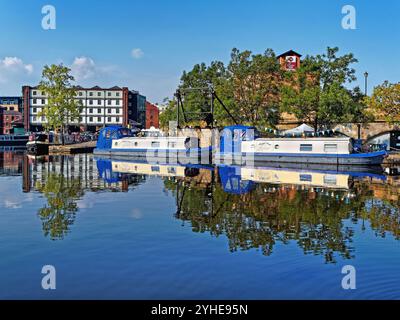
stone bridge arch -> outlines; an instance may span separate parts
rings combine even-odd
[[[369,140],[383,134],[388,133],[395,131],[400,130],[400,127],[397,125],[392,125],[385,122],[371,122],[373,123],[361,124],[361,138],[364,140]],[[340,124],[336,125],[333,129],[353,138],[358,139],[358,124],[352,123],[347,124]]]

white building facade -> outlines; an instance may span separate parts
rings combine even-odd
[[[128,123],[128,88],[124,87],[101,88],[99,87],[85,88],[78,86],[76,88],[77,92],[76,99],[82,105],[82,109],[80,113],[79,119],[70,120],[66,125],[70,126],[83,127],[86,129],[97,129],[101,127],[113,125],[119,125],[126,126]],[[24,123],[25,129],[30,131],[41,130],[47,119],[39,113],[48,105],[48,100],[44,92],[37,87],[23,86],[24,110]]]

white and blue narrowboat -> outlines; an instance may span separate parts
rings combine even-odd
[[[265,162],[270,163],[274,162],[285,163],[304,163],[324,165],[381,165],[387,154],[385,150],[370,152],[357,152],[353,147],[352,139],[349,137],[303,137],[291,138],[287,137],[271,138],[260,138],[257,130],[253,127],[237,125],[239,126],[233,126],[225,127],[221,134],[219,151],[215,155],[215,161],[221,163],[229,161],[240,164],[247,164],[257,162]]]
[[[192,159],[203,160],[209,162],[211,154],[211,147],[207,148],[199,148],[199,139],[195,137],[181,136],[176,137],[164,136],[133,136],[132,132],[127,128],[116,126],[104,127],[100,132],[94,154],[98,155],[114,157],[123,157],[144,158],[148,159],[155,158],[176,158],[182,161]]]

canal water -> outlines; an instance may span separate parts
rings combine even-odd
[[[377,172],[339,172],[309,168],[284,168],[262,167],[257,168],[190,166],[96,159],[90,154],[31,158],[22,153],[4,152],[0,156],[0,299],[286,299],[400,299],[400,180]],[[42,289],[42,268],[46,265],[54,266],[56,273],[56,290]],[[356,289],[346,291],[342,286],[342,268],[349,265],[354,268]]]

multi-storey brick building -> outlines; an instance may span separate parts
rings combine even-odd
[[[22,98],[14,96],[5,96],[0,98],[0,134],[9,134],[13,133],[13,128],[16,126],[21,126],[22,122]]]
[[[7,134],[11,134],[15,132],[13,132],[14,127],[18,127],[22,125],[22,114],[18,111],[8,110],[2,107],[0,107],[0,134],[4,135]]]
[[[137,114],[134,109],[137,104],[138,96],[145,101],[146,98],[135,91],[131,91],[126,87],[101,88],[97,86],[90,88],[85,88],[76,86],[77,94],[75,98],[81,102],[82,108],[79,118],[67,124],[69,127],[76,130],[88,130],[93,131],[105,126],[116,125],[129,126],[130,120],[137,121]],[[24,125],[25,129],[31,131],[42,130],[46,119],[39,114],[47,104],[48,100],[47,96],[37,87],[24,86],[22,89],[23,93]]]
[[[151,127],[159,128],[159,110],[157,106],[149,102],[146,102],[146,123],[145,128],[148,129]]]

